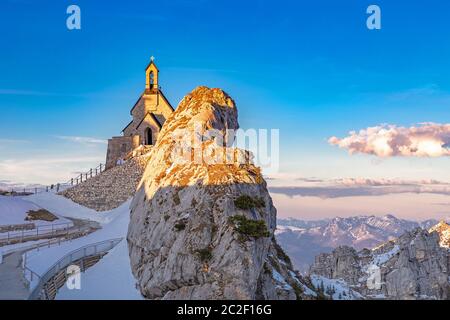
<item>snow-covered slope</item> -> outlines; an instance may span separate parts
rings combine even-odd
[[[34,203],[26,200],[26,198],[18,197],[4,196],[0,196],[0,226],[18,224],[33,223],[37,226],[44,225],[56,224],[67,223],[71,223],[70,220],[66,219],[59,215],[57,215],[58,219],[52,222],[39,220],[31,221],[26,221],[27,212],[31,210],[38,210],[41,208]]]
[[[363,298],[362,295],[352,289],[345,281],[338,279],[332,279],[326,278],[322,276],[316,275],[312,275],[311,280],[314,286],[327,297],[329,297],[333,300],[359,300]]]
[[[35,250],[27,252],[27,256],[26,260],[30,269],[39,274],[45,273],[50,266],[68,253],[81,247],[102,241],[116,238],[125,237],[129,219],[129,201],[110,213],[115,215],[115,218],[110,222],[102,225],[101,229],[90,234],[84,237],[73,240],[54,247]]]
[[[100,213],[88,208],[81,206],[62,196],[49,193],[44,193],[26,197],[26,201],[34,203],[52,212],[80,219],[88,219],[99,222],[103,228],[84,237],[73,240],[69,242],[65,242],[60,245],[26,252],[26,266],[38,274],[42,275],[57,261],[72,251],[87,245],[106,240],[117,238],[124,238],[121,242],[97,264],[81,275],[81,290],[69,290],[63,287],[57,295],[57,299],[140,299],[141,297],[135,286],[135,280],[132,276],[126,239],[130,213],[129,209],[130,201],[124,203],[116,209]],[[31,290],[35,286],[36,282],[31,283]]]
[[[333,249],[339,246],[344,245],[352,246],[359,250],[365,248],[371,248],[391,239],[398,237],[406,231],[421,227],[428,228],[438,221],[430,220],[420,223],[396,218],[392,215],[387,215],[382,217],[372,216],[358,216],[346,218],[341,218],[327,219],[315,221],[306,221],[293,219],[279,220],[276,233],[277,240],[290,256],[295,266],[302,271],[306,271],[316,255],[323,252],[329,252]]]
[[[72,218],[91,220],[103,224],[108,224],[120,214],[121,210],[113,210],[101,212],[96,211],[78,204],[62,196],[57,195],[53,193],[40,193],[22,198],[25,200],[35,204],[57,215]]]
[[[61,288],[56,297],[57,300],[139,300],[143,299],[138,289],[134,286],[135,280],[132,274],[130,265],[127,242],[123,240],[95,265],[82,274],[81,279],[81,290],[68,289],[66,285]]]

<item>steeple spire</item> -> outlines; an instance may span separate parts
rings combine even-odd
[[[155,60],[154,56],[151,56],[150,61],[146,69],[146,91],[151,91],[156,90],[159,88],[158,81],[158,75],[159,71],[154,61]]]

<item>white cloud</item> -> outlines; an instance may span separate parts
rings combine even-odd
[[[14,184],[20,183],[31,184],[35,183],[44,184],[52,184],[60,182],[64,182],[75,176],[74,172],[82,170],[86,171],[95,167],[102,162],[104,162],[104,157],[102,153],[97,156],[70,156],[70,155],[58,157],[35,157],[31,159],[8,159],[0,161],[0,180],[8,180]]]
[[[339,185],[352,186],[399,186],[404,185],[408,186],[415,185],[450,185],[449,183],[436,180],[432,179],[420,180],[414,180],[392,179],[388,179],[384,178],[380,179],[360,178],[342,178],[338,179],[335,179],[332,181]]]
[[[9,145],[19,143],[26,143],[30,141],[19,139],[12,139],[0,138],[0,146],[5,145]]]
[[[450,210],[449,206],[435,205],[437,203],[446,203],[449,195],[441,194],[413,194],[407,193],[387,194],[378,196],[364,195],[356,197],[346,197],[324,198],[309,196],[288,196],[284,194],[276,193],[271,193],[274,204],[276,206],[279,217],[296,217],[302,219],[313,220],[338,216],[346,217],[358,215],[375,215],[382,216],[388,214],[392,214],[399,218],[416,220],[437,219],[445,219],[449,217]]]
[[[91,145],[96,144],[107,144],[107,140],[103,139],[96,138],[90,137],[70,136],[56,136],[58,139],[65,140],[78,143]]]
[[[407,193],[422,194],[439,194],[449,196],[450,194],[450,186],[446,185],[399,185],[397,186],[285,186],[287,187],[277,186],[269,187],[269,191],[272,193],[283,194],[292,197],[296,196],[307,197],[316,197],[324,199],[335,198],[370,196],[381,196],[391,194],[403,194]]]
[[[340,178],[331,180],[323,180],[319,183],[314,180],[302,180],[302,185],[292,184],[273,184],[269,180],[269,189],[270,193],[283,194],[290,197],[300,196],[301,197],[316,197],[324,199],[353,197],[370,196],[381,196],[391,194],[402,194],[406,193],[425,194],[431,194],[450,195],[450,183],[431,179],[425,180],[382,179],[360,178]]]
[[[328,141],[330,144],[339,146],[341,148],[348,149],[350,154],[361,153],[375,155],[381,157],[406,156],[407,157],[437,157],[450,155],[450,124],[423,123],[418,126],[406,127],[400,127],[393,125],[381,125],[361,130],[358,132],[351,131],[347,137],[341,139],[333,136]]]

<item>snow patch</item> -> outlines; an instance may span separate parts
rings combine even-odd
[[[42,208],[38,205],[29,201],[24,197],[0,196],[0,226],[8,225],[29,224],[33,223],[37,226],[47,225],[46,226],[54,224],[55,226],[59,224],[64,224],[68,223],[72,225],[71,221],[63,218],[62,216],[55,213],[49,210],[52,213],[56,215],[58,219],[52,222],[39,220],[31,221],[26,221],[25,219],[27,216],[27,212],[31,210],[38,210]]]
[[[363,296],[357,292],[351,289],[349,285],[345,281],[341,279],[330,279],[322,276],[316,275],[312,275],[311,280],[314,286],[318,289],[323,289],[325,294],[328,296],[331,296],[332,300],[358,300],[363,299]]]
[[[107,224],[114,220],[122,211],[117,209],[122,207],[123,205],[118,208],[109,211],[99,212],[89,208],[82,206],[63,196],[51,193],[39,193],[34,195],[23,197],[23,199],[44,208],[53,213],[60,216],[95,221],[101,224]]]
[[[286,290],[291,290],[292,288],[286,281],[284,277],[274,269],[272,271],[272,275],[273,279],[277,281],[280,284],[276,286],[278,287]]]
[[[389,251],[385,253],[377,255],[374,256],[372,261],[371,264],[379,267],[385,263],[390,259],[396,254],[400,251],[400,247],[398,245],[394,245],[394,247]]]

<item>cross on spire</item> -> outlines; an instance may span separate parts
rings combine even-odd
[[[155,57],[153,56],[150,57],[151,62],[153,62],[155,59]]]

